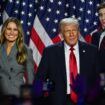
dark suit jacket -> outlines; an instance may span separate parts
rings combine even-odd
[[[46,80],[44,79],[49,78],[53,81],[55,85],[55,89],[54,90],[51,94],[51,101],[52,105],[66,105],[66,94],[67,88],[66,83],[67,85],[66,78],[66,72],[65,61],[64,46],[64,42],[61,42],[59,43],[46,48],[45,49],[43,53],[43,55],[39,66],[38,71],[36,74],[36,79],[41,79]],[[87,93],[92,86],[94,81],[94,77],[96,72],[95,70],[96,70],[97,49],[94,47],[88,44],[81,42],[79,42],[79,46],[80,62],[80,74],[85,77],[86,81],[87,89]]]
[[[93,32],[92,39],[92,44],[96,46],[98,49],[100,37],[102,33],[101,29],[100,31],[98,31],[94,33]]]
[[[99,69],[101,69],[100,72],[105,72],[105,49],[100,49],[99,52],[99,63],[101,68]],[[96,46],[98,49],[99,43],[99,42],[102,32],[102,30],[100,30],[96,32],[92,35],[92,44]]]
[[[98,64],[100,67],[99,72],[99,76],[101,73],[105,75],[105,49],[99,49],[98,54],[99,52],[98,56],[99,54],[99,59]],[[96,46],[98,49],[99,43],[99,42],[102,32],[102,30],[100,30],[98,31],[94,33],[93,32],[92,39],[92,44]],[[105,94],[104,96],[105,92],[105,89],[104,91],[105,85],[104,83],[104,86],[100,87],[101,89],[100,94],[97,99],[96,104],[96,105],[100,105],[98,104],[103,105],[102,102],[103,104],[103,102],[101,101],[105,99]],[[105,104],[105,100],[104,103]],[[100,81],[101,81],[101,80],[100,79]],[[98,101],[99,101],[99,102],[98,103]]]

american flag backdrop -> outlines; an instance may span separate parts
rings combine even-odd
[[[61,19],[67,17],[77,17],[80,23],[81,35],[82,40],[84,39],[89,42],[91,41],[91,34],[99,25],[98,15],[96,11],[97,6],[98,6],[101,1],[102,0],[8,0],[7,4],[4,11],[3,12],[3,17],[1,16],[3,18],[4,22],[6,18],[11,17],[16,17],[20,20],[24,30],[25,36],[24,34],[25,43],[29,45],[32,48],[33,52],[33,56],[35,63],[35,69],[36,71],[39,64],[43,51],[44,48],[49,45],[54,44],[62,40],[59,33],[58,24]],[[3,0],[0,0],[0,4],[1,2]],[[0,6],[1,4],[0,8],[2,5],[1,3]]]

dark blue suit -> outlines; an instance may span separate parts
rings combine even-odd
[[[100,49],[99,52],[99,63],[101,68],[100,72],[105,72],[105,49]],[[96,46],[98,49],[99,43],[99,42],[101,35],[103,31],[101,30],[96,32],[92,35],[92,44]]]
[[[51,101],[50,105],[66,105],[66,94],[67,88],[66,83],[67,85],[66,78],[66,70],[65,61],[64,46],[64,42],[61,42],[55,45],[50,46],[44,49],[43,55],[39,66],[38,71],[35,77],[37,78],[35,79],[41,79],[46,80],[44,79],[48,78],[53,81],[55,85],[55,89],[54,90],[51,94]],[[94,47],[88,44],[81,42],[79,42],[79,46],[80,62],[80,73],[84,78],[85,76],[87,89],[86,91],[88,92],[91,88],[93,84],[95,77],[96,69],[97,49]]]
[[[105,77],[105,49],[99,49],[99,58],[98,63],[99,61],[98,65],[100,66],[99,72],[99,75],[103,74]],[[101,31],[103,30],[100,30],[96,32],[92,35],[92,44],[96,46],[98,49],[99,45],[99,41],[103,31],[105,30]],[[101,89],[100,94],[97,98],[96,105],[100,105],[99,104],[101,105],[102,102],[105,98],[105,92],[104,87],[105,89],[105,85],[104,83],[102,87],[101,85]],[[103,81],[103,79],[101,80],[102,77],[100,75],[100,81]],[[105,102],[105,101],[103,102],[104,104]],[[104,79],[104,81],[105,81],[105,80]],[[102,105],[103,105],[103,104],[102,103]]]
[[[101,29],[100,31],[98,31],[94,33],[93,32],[92,39],[92,44],[96,46],[98,49],[100,38],[100,37],[102,33]]]

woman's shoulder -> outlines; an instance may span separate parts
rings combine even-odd
[[[25,48],[25,51],[26,49],[27,53],[31,53],[30,52],[32,53],[32,50],[28,45],[24,44]]]

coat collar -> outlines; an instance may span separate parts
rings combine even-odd
[[[10,65],[9,67],[10,63],[10,59],[11,59],[15,56],[16,58],[16,50],[17,52],[16,48],[16,44],[14,45],[11,51],[9,56],[7,56],[6,49],[6,43],[4,43],[4,44],[0,46],[0,58],[3,66],[7,71],[8,69],[8,73],[10,73]]]

